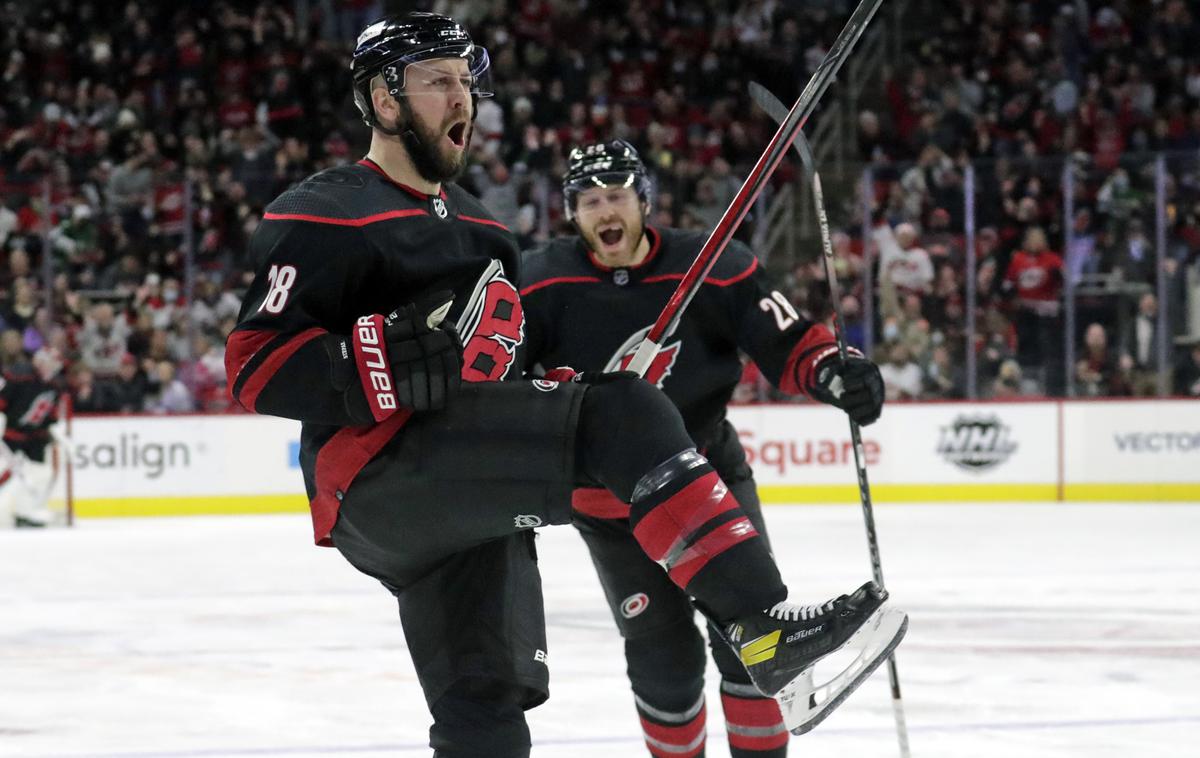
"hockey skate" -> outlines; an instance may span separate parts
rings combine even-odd
[[[729,623],[723,630],[727,640],[738,654],[756,687],[779,702],[786,726],[794,734],[802,734],[812,729],[848,697],[888,656],[904,636],[907,628],[907,615],[901,611],[883,607],[888,593],[873,582],[868,582],[850,595],[844,595],[818,606],[805,606],[783,602],[760,614]],[[816,664],[833,653],[841,671],[820,683],[816,682]]]

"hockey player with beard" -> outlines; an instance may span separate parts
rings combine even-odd
[[[531,741],[523,712],[546,700],[548,678],[543,606],[532,528],[571,521],[571,492],[579,482],[603,485],[630,506],[638,544],[665,568],[670,580],[694,595],[747,660],[754,683],[767,694],[794,692],[796,724],[818,720],[841,700],[904,634],[906,616],[885,606],[886,593],[872,583],[820,606],[793,605],[764,542],[705,458],[695,451],[677,411],[659,390],[627,374],[601,374],[564,382],[523,379],[525,316],[514,283],[521,259],[512,234],[454,182],[465,164],[478,98],[490,96],[488,55],[453,18],[415,12],[383,19],[361,32],[351,63],[354,99],[373,135],[364,160],[315,174],[269,204],[249,247],[257,271],[226,349],[230,393],[245,409],[302,421],[300,460],[318,544],[335,547],[355,568],[380,581],[397,599],[406,642],[434,722],[429,732],[435,756],[527,757]],[[818,710],[810,709],[802,675],[815,661],[844,646],[860,652],[853,676],[838,681]]]
[[[63,362],[56,348],[44,347],[37,351],[30,362],[19,362],[3,372],[0,382],[0,408],[3,412],[3,440],[0,452],[0,526],[42,527],[47,525],[54,519],[47,506],[55,473],[49,450],[55,441],[52,430],[59,420],[58,413],[64,389],[60,376]]]
[[[586,372],[624,369],[706,240],[705,234],[645,226],[651,203],[651,185],[644,167],[632,145],[620,140],[574,149],[563,184],[565,212],[580,234],[525,253],[521,289],[527,322],[527,362],[548,367],[564,365]],[[726,407],[742,372],[739,350],[748,354],[772,383],[785,392],[811,396],[842,408],[861,425],[879,418],[884,392],[879,370],[861,356],[840,361],[833,335],[824,325],[801,318],[782,294],[771,289],[753,253],[735,241],[716,264],[647,373],[680,410],[689,436],[715,469],[758,532],[767,538],[754,480],[735,430],[726,418]],[[635,704],[650,753],[661,758],[703,755],[705,742],[704,647],[687,591],[672,583],[640,550],[630,523],[630,507],[605,489],[591,488],[574,492],[575,523],[589,549],[625,647]],[[778,703],[760,692],[718,630],[710,627],[711,652],[721,674],[721,699],[732,758],[783,758],[789,737]]]

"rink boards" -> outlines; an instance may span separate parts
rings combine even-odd
[[[862,430],[872,492],[875,502],[1102,501],[1200,501],[1200,403],[1184,400],[1110,401],[889,404],[881,422]],[[71,431],[75,512],[81,517],[292,512],[308,508],[298,465],[299,427],[297,422],[247,415],[197,416],[78,416]],[[808,404],[743,406],[730,411],[758,480],[762,499],[768,503],[858,502],[846,417],[829,407]]]

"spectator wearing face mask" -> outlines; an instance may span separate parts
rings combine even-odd
[[[921,396],[923,387],[923,379],[920,367],[911,360],[909,349],[900,343],[891,348],[888,362],[879,367],[885,383],[885,396],[888,401],[917,399]]]

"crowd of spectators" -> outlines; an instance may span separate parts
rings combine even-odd
[[[1188,277],[1200,251],[1200,63],[1192,46],[1200,29],[1197,3],[1180,0],[1116,0],[1109,2],[1016,2],[1004,0],[911,3],[922,14],[907,17],[929,31],[907,45],[902,59],[891,64],[880,105],[858,113],[858,151],[873,180],[870,194],[855,201],[869,204],[882,228],[894,225],[900,256],[878,239],[881,329],[875,359],[887,365],[894,397],[962,397],[960,370],[970,349],[976,352],[980,396],[1060,395],[1070,387],[1079,395],[1157,394],[1158,267],[1156,256],[1158,157],[1163,156],[1166,318],[1168,362],[1180,380],[1168,384],[1169,392],[1196,394],[1184,377],[1193,352],[1189,348]],[[967,169],[973,173],[978,333],[970,344],[961,338],[961,318],[966,289],[965,238]],[[1076,328],[1068,338],[1063,314],[1065,285],[1073,286]],[[1064,365],[1066,339],[1077,349],[1073,367]],[[945,379],[943,350],[950,350],[951,378]]]
[[[347,61],[357,31],[387,10],[429,9],[461,17],[491,54],[497,96],[479,100],[471,169],[463,180],[526,245],[566,229],[556,184],[570,146],[619,136],[635,143],[655,175],[654,224],[707,229],[720,216],[775,127],[747,101],[745,82],[760,80],[788,101],[817,65],[853,3],[842,0],[798,4],[767,0],[471,0],[394,3],[371,0],[230,0],[153,3],[52,0],[36,3],[0,2],[6,23],[0,34],[0,365],[51,347],[62,353],[78,409],[107,412],[226,411],[223,352],[249,273],[244,251],[265,204],[290,184],[322,168],[357,160],[370,137],[351,103]],[[892,69],[883,108],[860,114],[859,145],[876,178],[869,198],[878,227],[866,244],[879,252],[877,346],[893,398],[964,394],[964,254],[962,188],[967,162],[978,164],[980,309],[977,346],[987,396],[1060,391],[1067,377],[1039,371],[1062,316],[1055,311],[1062,276],[1119,272],[1128,279],[1149,283],[1156,273],[1144,239],[1153,222],[1144,166],[1126,159],[1139,150],[1200,148],[1200,67],[1183,53],[1195,23],[1185,2],[1117,2],[1106,8],[993,0],[946,3],[938,34],[925,34]],[[1133,361],[1130,375],[1151,365],[1144,323],[1131,317],[1129,334],[1114,334],[1107,303],[1085,305],[1110,346],[1094,354],[1080,341],[1079,383],[1110,393],[1106,370]],[[1183,163],[1172,165],[1172,274],[1181,278],[1200,240],[1198,183]],[[863,240],[853,232],[837,234],[851,339],[864,340]],[[1033,159],[1065,152],[1079,169],[1074,255],[1062,251],[1061,161]],[[820,267],[805,261],[781,281],[810,314],[826,316]],[[751,371],[739,397],[765,398]],[[785,163],[776,184],[796,176]],[[1045,288],[1032,281],[1041,266]]]
[[[155,3],[48,0],[36,3],[0,2],[7,23],[0,31],[0,197],[0,327],[9,363],[47,343],[63,353],[79,410],[105,411],[219,411],[228,407],[221,356],[248,274],[244,252],[265,204],[292,183],[324,167],[358,159],[369,138],[351,103],[347,61],[357,31],[385,12],[422,9],[451,13],[465,21],[491,53],[497,96],[480,100],[473,148],[475,165],[464,180],[526,244],[564,229],[556,184],[570,146],[620,136],[636,141],[657,177],[654,223],[703,228],[718,218],[773,126],[746,106],[745,82],[756,77],[791,95],[839,29],[845,0],[809,3],[799,10],[777,0],[614,2],[532,0],[388,3],[371,0],[231,0]]]

